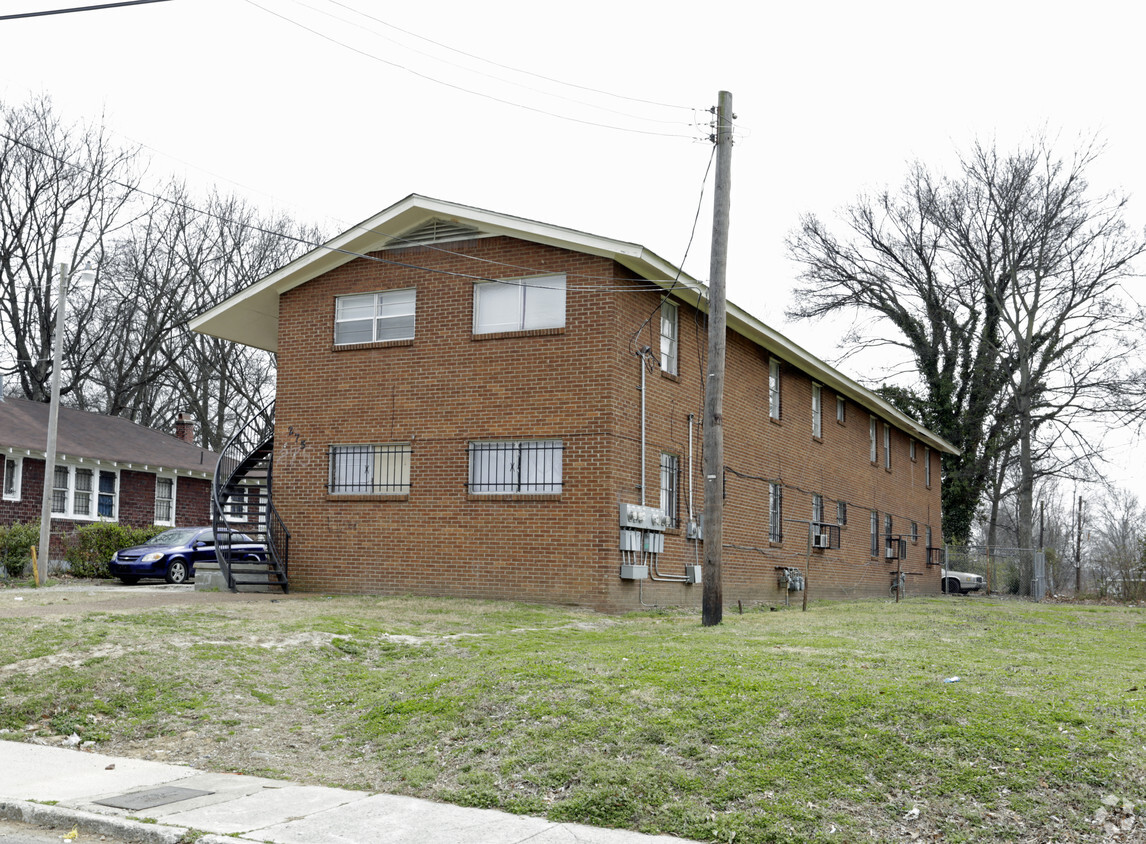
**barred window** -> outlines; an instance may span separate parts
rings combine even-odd
[[[561,440],[532,440],[522,441],[470,442],[469,447],[469,492],[477,494],[554,494],[562,491],[562,458],[563,446]]]
[[[782,486],[778,483],[770,483],[769,488],[769,541],[774,542],[782,542]]]
[[[824,522],[824,509],[823,496],[819,494],[813,494],[812,499],[812,521],[817,528]]]
[[[155,506],[155,522],[160,523],[172,523],[174,510],[175,480],[172,478],[156,477]]]
[[[879,555],[880,546],[879,539],[879,516],[877,511],[872,510],[870,516],[870,527],[871,531],[870,544],[870,554],[874,557]]]
[[[331,494],[408,494],[410,490],[410,471],[411,445],[407,443],[391,443],[387,444],[335,445],[330,446],[330,474],[328,488]]]
[[[78,516],[90,516],[92,512],[91,506],[93,487],[93,471],[89,469],[76,469],[74,480],[75,485],[73,501],[73,513]]]
[[[842,526],[847,524],[847,503],[841,500],[837,502],[837,524]]]
[[[415,327],[416,289],[410,288],[372,293],[340,296],[335,299],[335,345],[413,339]]]
[[[679,495],[678,490],[679,480],[679,456],[662,452],[660,456],[660,509],[668,516],[670,527],[676,527],[678,523],[678,507]]]
[[[918,526],[917,522],[910,522],[910,531],[911,539],[913,543],[917,543],[919,536]]]

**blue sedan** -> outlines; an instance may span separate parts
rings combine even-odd
[[[109,564],[109,572],[126,584],[135,584],[142,578],[161,578],[172,584],[184,583],[194,576],[194,567],[197,562],[215,559],[216,536],[212,527],[172,528],[159,534],[143,544],[120,550],[114,554]],[[240,553],[242,559],[249,561],[262,561],[266,559],[266,548],[246,535],[231,532],[230,539],[232,550]]]

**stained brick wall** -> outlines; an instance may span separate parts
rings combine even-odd
[[[275,501],[291,532],[291,585],[302,590],[449,595],[575,603],[610,611],[636,609],[643,603],[699,605],[702,587],[666,581],[637,583],[619,580],[618,504],[640,502],[640,361],[635,351],[646,345],[659,360],[659,291],[608,259],[500,237],[380,253],[391,264],[358,259],[284,294],[280,301],[279,373],[276,412]],[[768,487],[765,478],[784,485],[784,518],[809,520],[812,493],[823,494],[826,520],[834,521],[837,499],[847,500],[849,518],[839,550],[812,551],[808,583],[815,598],[889,594],[889,563],[869,554],[869,511],[892,512],[896,534],[917,522],[921,539],[908,550],[909,593],[938,591],[939,575],[925,566],[925,525],[940,543],[938,454],[932,452],[933,486],[922,485],[922,443],[915,463],[908,460],[908,435],[892,430],[892,471],[869,462],[868,412],[849,401],[844,425],[836,424],[835,393],[823,388],[823,437],[812,439],[811,379],[786,363],[782,368],[782,419],[768,421],[768,353],[739,335],[729,334],[725,401],[725,464],[737,473],[726,476],[724,602],[783,602],[776,566],[805,566],[807,525],[785,524],[783,543],[768,542]],[[706,338],[704,317],[680,304],[680,376],[669,377],[654,366],[646,373],[646,502],[659,504],[659,455],[665,450],[680,457],[680,517],[687,514],[689,414],[693,415],[692,503],[695,513],[703,510],[701,427]],[[564,488],[560,496],[499,498],[467,494],[467,445],[472,439],[562,439]],[[549,272],[567,274],[566,326],[559,330],[475,338],[473,331],[473,277],[515,278]],[[414,341],[346,349],[333,348],[334,296],[417,287],[416,332]],[[326,493],[331,444],[411,443],[411,488],[408,496],[351,498]],[[659,569],[674,577],[703,556],[703,547],[685,538],[683,528],[669,532]]]

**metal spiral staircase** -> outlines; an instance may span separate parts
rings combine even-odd
[[[212,488],[212,510],[216,557],[222,577],[231,591],[268,591],[280,588],[285,594],[289,588],[287,569],[290,535],[273,504],[271,490],[274,435],[274,402],[271,402],[235,434],[222,449]],[[233,541],[232,532],[246,534],[255,542],[265,546],[265,554],[252,554],[250,544]]]

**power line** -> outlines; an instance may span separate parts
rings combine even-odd
[[[10,20],[89,11],[162,2],[168,2],[168,0],[120,0],[120,2],[112,2],[78,7],[3,15],[0,15],[0,20]]]
[[[626,96],[603,90],[568,82],[541,74],[499,63],[485,58],[450,46],[402,28],[353,7],[338,0],[328,0],[332,3],[376,22],[384,26],[446,50],[509,71],[533,77],[541,80],[589,92],[637,103],[687,111],[696,111],[692,107],[659,102]]]
[[[595,127],[643,135],[662,137],[695,139],[694,135],[631,128],[578,118],[488,94],[446,81],[384,58],[346,43],[260,4],[254,0],[246,0],[247,3],[325,40],[372,60],[403,71],[420,78],[458,91],[513,107],[571,122]]]

